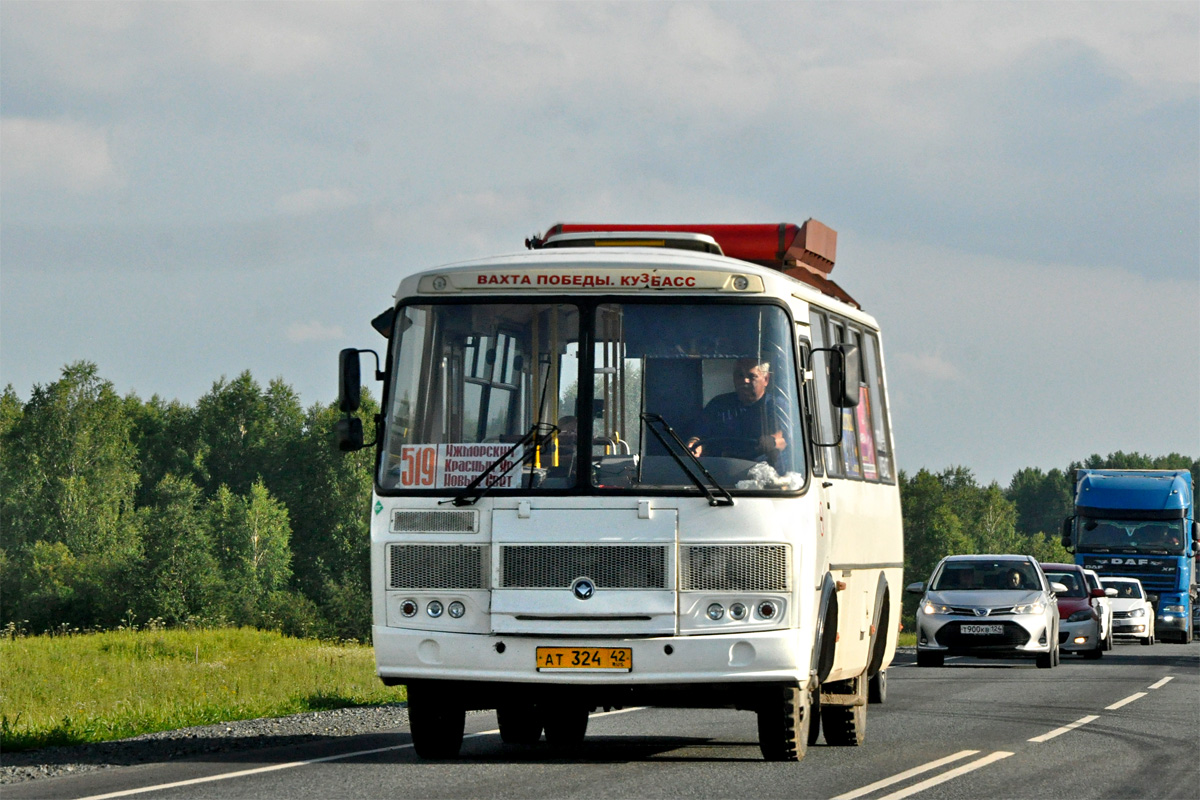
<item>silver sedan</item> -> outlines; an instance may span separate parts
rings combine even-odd
[[[961,555],[946,557],[936,566],[928,583],[913,583],[905,591],[923,595],[916,616],[918,666],[941,666],[946,655],[992,658],[1033,658],[1039,668],[1051,668],[1059,662],[1059,614],[1053,587],[1035,559],[1024,555]]]

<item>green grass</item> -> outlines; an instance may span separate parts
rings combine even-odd
[[[219,722],[403,701],[403,690],[384,687],[375,674],[373,650],[368,646],[289,638],[277,633],[230,628],[205,630],[129,630],[67,636],[37,636],[0,639],[0,750],[8,751],[113,740],[144,733]]]
[[[900,632],[898,639],[897,646],[904,647],[916,647],[916,632]]]

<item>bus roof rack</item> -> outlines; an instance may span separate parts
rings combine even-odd
[[[559,223],[550,227],[543,236],[534,235],[524,242],[529,250],[550,247],[641,246],[666,247],[716,253],[775,269],[857,308],[862,306],[829,278],[836,256],[837,232],[811,217],[802,224],[607,224]]]

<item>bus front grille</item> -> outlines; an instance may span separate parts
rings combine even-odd
[[[478,512],[471,510],[407,510],[397,509],[392,511],[391,532],[395,533],[418,532],[430,532],[434,533],[451,532],[473,533],[478,531]]]
[[[499,588],[548,589],[570,588],[576,579],[586,577],[593,581],[598,589],[668,589],[668,548],[660,545],[510,545],[500,547],[501,572]]]
[[[789,590],[790,552],[788,546],[781,544],[764,545],[686,545],[681,548],[680,575],[680,587],[682,591],[784,592]]]
[[[456,589],[460,590],[481,589],[485,587],[485,569],[484,548],[476,545],[389,545],[388,552],[389,589]]]

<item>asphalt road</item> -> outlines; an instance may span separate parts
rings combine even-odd
[[[632,709],[592,716],[585,745],[572,751],[502,745],[491,713],[469,714],[462,758],[454,762],[421,762],[413,753],[407,731],[338,739],[302,746],[136,766],[5,786],[3,798],[342,798],[688,798],[894,800],[901,798],[1194,798],[1200,796],[1200,644],[1119,645],[1097,663],[1066,655],[1060,668],[1039,671],[1029,663],[950,659],[942,669],[916,668],[911,655],[901,656],[890,671],[887,703],[869,706],[866,742],[855,748],[815,745],[798,765],[761,761],[753,715],[748,712]]]

